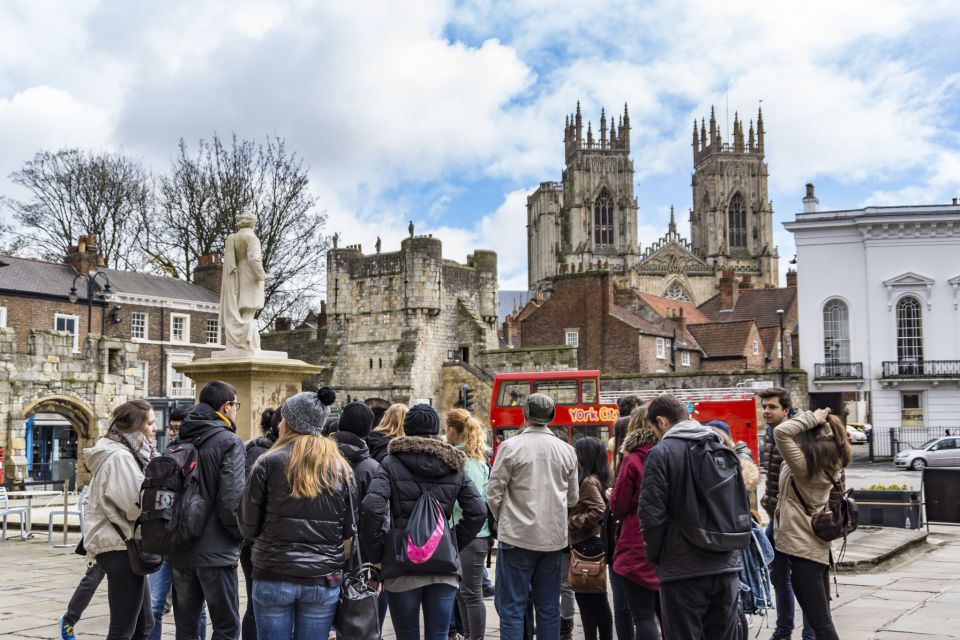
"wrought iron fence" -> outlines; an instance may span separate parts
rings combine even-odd
[[[902,427],[874,427],[868,435],[870,461],[874,462],[893,459],[897,453],[911,448],[915,448],[934,438],[950,435],[960,435],[960,426]]]
[[[862,362],[829,362],[827,363],[815,363],[814,368],[814,380],[856,380],[863,379],[863,366]]]
[[[883,361],[882,366],[882,378],[960,378],[960,360],[917,360],[915,361]]]

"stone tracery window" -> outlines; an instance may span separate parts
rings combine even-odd
[[[691,302],[686,292],[680,284],[675,279],[663,294],[663,298],[688,302]]]
[[[747,247],[747,230],[746,209],[742,194],[736,193],[731,199],[728,209],[728,238],[730,247]]]
[[[594,242],[597,246],[614,244],[614,211],[613,202],[606,190],[603,190],[594,203]]]

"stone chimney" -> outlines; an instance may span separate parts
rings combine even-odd
[[[719,281],[720,309],[723,310],[732,310],[736,303],[738,289],[733,269],[727,268],[722,270],[721,277]]]
[[[206,254],[198,258],[197,266],[194,268],[193,277],[193,283],[219,295],[221,291],[222,277],[222,262],[219,254]]]
[[[749,274],[744,274],[739,285],[739,289],[752,289],[753,287],[752,280],[752,276]]]
[[[797,287],[797,271],[793,270],[789,270],[786,275],[786,287]]]
[[[806,195],[803,200],[804,213],[812,213],[817,211],[819,203],[819,201],[814,194],[814,185],[811,183],[806,183]]]
[[[103,257],[99,255],[96,243],[95,238],[92,234],[78,236],[77,245],[68,246],[67,250],[67,254],[64,258],[64,263],[72,267],[78,273],[89,273],[104,265]]]

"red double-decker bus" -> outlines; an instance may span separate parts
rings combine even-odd
[[[493,434],[494,453],[502,441],[517,434],[524,428],[523,402],[530,393],[542,393],[552,397],[556,406],[556,415],[549,427],[557,436],[571,443],[584,437],[595,437],[606,443],[611,435],[611,427],[619,416],[617,404],[601,404],[599,393],[599,371],[595,370],[578,371],[513,373],[496,374],[490,408],[490,420]]]

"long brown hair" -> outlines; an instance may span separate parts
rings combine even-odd
[[[850,464],[852,457],[852,449],[849,443],[846,430],[841,420],[838,416],[831,414],[827,418],[827,427],[830,433],[825,433],[825,429],[819,426],[799,434],[796,440],[802,451],[805,459],[807,470],[807,477],[812,479],[815,475],[819,475],[824,471],[833,471],[844,468]]]
[[[121,432],[127,433],[139,431],[149,419],[149,415],[153,408],[146,400],[140,399],[135,399],[123,403],[114,408],[112,412],[110,425]]]
[[[464,451],[469,458],[486,460],[485,432],[481,423],[466,410],[462,408],[453,408],[446,413],[446,425],[455,432],[459,440],[464,446]]]
[[[300,434],[287,427],[281,434],[271,449],[271,452],[286,447],[291,451],[286,470],[286,476],[291,488],[291,493],[294,498],[313,498],[322,493],[332,492],[337,486],[347,483],[351,476],[351,467],[341,454],[335,441],[325,436],[309,434]]]
[[[404,436],[403,422],[408,409],[407,405],[401,404],[393,404],[387,409],[375,430],[381,432],[390,437],[397,437]]]

